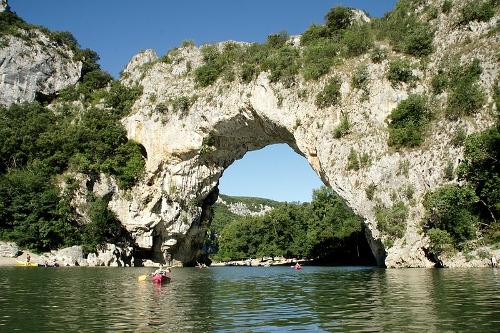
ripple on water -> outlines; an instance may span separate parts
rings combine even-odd
[[[186,268],[174,270],[172,283],[162,286],[138,282],[136,277],[151,271],[143,268],[74,268],[44,269],[0,268],[0,331],[75,332],[129,331],[142,332],[250,332],[291,331],[318,332],[346,331],[361,332],[386,331],[469,331],[496,332],[500,321],[500,274],[493,270],[444,270],[428,269],[388,270],[369,268],[348,268],[305,267],[301,272],[285,267],[258,268],[224,267],[203,270]]]

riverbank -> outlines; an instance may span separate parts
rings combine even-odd
[[[29,254],[31,258],[30,260],[31,262],[35,262],[39,264],[43,264],[44,262],[41,257],[37,254],[33,253],[29,251],[22,251],[18,256],[12,257],[1,257],[0,255],[0,267],[11,266],[16,266],[16,262],[19,261],[26,261],[27,257],[27,254]]]
[[[260,259],[249,259],[232,261],[222,262],[212,262],[210,266],[218,267],[229,266],[238,266],[259,267],[278,266],[293,265],[298,262],[302,265],[313,261],[308,259],[299,259],[293,258],[275,257],[273,258],[269,257],[265,257]]]

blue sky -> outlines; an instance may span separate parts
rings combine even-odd
[[[323,23],[323,17],[332,6],[341,5],[363,9],[373,16],[381,16],[392,9],[396,1],[350,0],[338,1],[330,0],[256,0],[248,1],[226,0],[171,1],[167,0],[70,0],[8,0],[12,10],[28,22],[43,25],[52,30],[71,31],[82,47],[94,49],[101,56],[101,67],[116,77],[133,55],[144,49],[153,48],[160,55],[177,46],[184,40],[194,40],[197,45],[227,40],[262,42],[270,34],[285,30],[292,34],[301,34],[311,23]],[[248,154],[241,160],[234,163],[225,173],[221,181],[221,192],[226,194],[256,196],[289,201],[310,201],[312,189],[320,186],[321,182],[303,158],[295,153],[287,145],[275,145]]]

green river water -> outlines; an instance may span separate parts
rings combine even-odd
[[[153,270],[144,268],[46,268],[0,267],[0,332],[275,332],[291,331],[320,332],[500,332],[500,269],[407,269],[389,270],[366,267],[304,267],[302,271],[296,271],[288,267],[255,268],[227,267],[202,269],[186,268],[174,269],[172,283],[161,286],[137,281],[137,277]]]

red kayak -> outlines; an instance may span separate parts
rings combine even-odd
[[[170,278],[162,274],[156,274],[151,277],[153,278],[151,278],[154,283],[165,283],[170,281]]]

